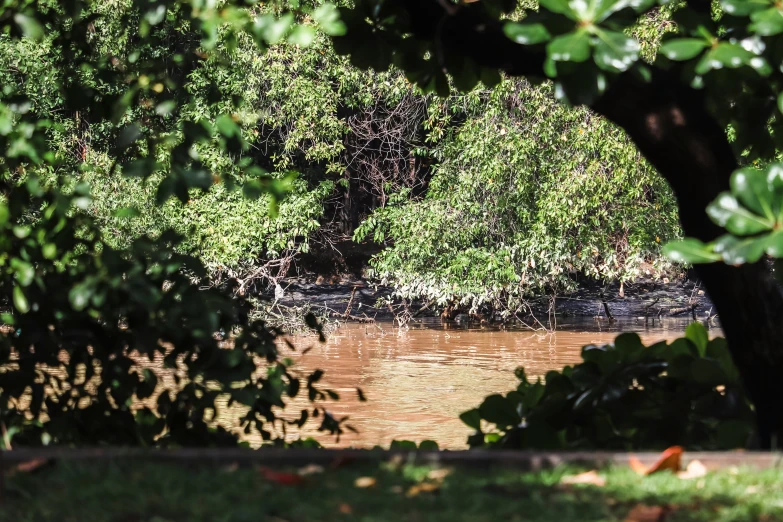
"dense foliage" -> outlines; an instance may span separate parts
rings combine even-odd
[[[693,450],[708,450],[742,448],[748,444],[753,428],[753,415],[724,339],[710,339],[701,323],[692,323],[684,337],[671,343],[662,342],[645,348],[637,334],[621,334],[611,346],[585,346],[582,352],[583,363],[548,373],[544,380],[530,381],[521,367],[516,373],[521,382],[517,389],[505,395],[489,395],[478,408],[464,413],[460,418],[477,432],[468,439],[472,447],[498,447],[520,449],[571,449],[598,448],[623,450],[664,448],[679,444]]]
[[[285,444],[287,427],[300,426],[317,416],[322,430],[340,434],[343,426],[316,402],[338,395],[315,389],[322,371],[303,377],[289,370],[290,361],[278,357],[279,332],[250,317],[247,304],[232,297],[231,288],[211,289],[207,272],[200,260],[181,253],[181,237],[172,229],[111,243],[89,211],[93,205],[86,183],[70,180],[76,174],[95,175],[96,164],[86,160],[92,153],[105,155],[107,177],[119,169],[127,176],[158,180],[154,199],[159,205],[174,197],[186,203],[195,189],[206,191],[218,180],[231,190],[240,176],[246,197],[266,195],[274,204],[288,187],[289,179],[267,174],[255,159],[242,155],[248,147],[230,110],[240,101],[194,93],[185,84],[209,53],[216,62],[239,38],[252,38],[259,52],[284,37],[302,44],[315,33],[312,25],[296,25],[293,14],[254,16],[247,9],[207,2],[15,2],[0,8],[0,43],[13,51],[4,71],[0,101],[0,162],[3,198],[0,204],[0,292],[5,328],[0,343],[0,423],[3,445],[23,444],[237,445],[237,420],[221,418],[221,408],[239,404],[244,411],[239,425],[265,439]],[[286,419],[278,415],[287,399],[306,389],[311,405]],[[328,31],[341,31],[332,7],[326,4],[309,13]],[[123,208],[117,215],[132,216],[137,211]],[[217,168],[221,160],[235,170]]]
[[[515,311],[523,306],[525,296],[572,288],[579,276],[601,280],[626,279],[657,274],[667,266],[659,259],[658,244],[677,235],[677,218],[670,190],[619,130],[587,110],[568,109],[556,102],[549,87],[537,87],[521,82],[505,81],[492,90],[476,90],[464,96],[453,96],[440,103],[444,109],[431,110],[427,126],[443,135],[431,149],[438,161],[426,194],[422,198],[401,192],[384,208],[378,209],[356,230],[357,239],[369,238],[390,244],[372,263],[379,277],[395,282],[402,296],[435,298],[441,306],[455,299],[471,309],[485,304],[495,309]]]
[[[205,118],[216,123],[221,115],[231,112],[241,150],[227,153],[218,142],[198,144],[200,160],[208,170],[230,181],[229,185],[217,184],[207,192],[191,189],[184,205],[174,200],[158,207],[156,198],[161,172],[150,178],[124,177],[112,170],[116,155],[113,127],[84,113],[64,113],[55,93],[60,75],[50,37],[41,42],[7,39],[1,40],[0,76],[33,100],[33,111],[63,125],[52,137],[52,146],[71,159],[80,179],[92,185],[93,202],[88,211],[98,220],[108,243],[120,249],[134,238],[172,228],[184,237],[180,250],[197,255],[212,271],[243,278],[284,276],[297,252],[328,249],[342,239],[380,242],[387,250],[373,263],[374,274],[396,286],[401,296],[436,298],[443,304],[456,298],[473,307],[483,303],[504,309],[518,309],[525,294],[571,288],[577,276],[623,280],[665,269],[657,244],[678,234],[672,194],[618,129],[588,111],[559,107],[551,89],[509,79],[495,89],[480,87],[470,93],[439,100],[422,93],[399,72],[364,72],[335,54],[327,37],[319,32],[306,47],[295,37],[259,53],[256,41],[244,33],[230,39],[219,33],[209,54],[180,79],[190,101],[176,106],[141,103],[130,106],[127,120],[153,124],[168,134],[187,121]],[[137,43],[124,35],[130,2],[97,5],[101,18],[91,42],[105,56],[128,57]],[[231,189],[231,183],[243,184],[257,174],[235,162],[239,157],[286,180],[289,195],[270,218],[268,195],[250,201]],[[159,23],[160,38],[144,48],[151,56],[162,56],[190,40],[170,19]],[[657,18],[637,27],[643,39],[653,45],[663,22]],[[262,17],[279,11],[275,5],[254,8]],[[122,90],[115,84],[102,89]],[[301,173],[294,181],[291,170]]]

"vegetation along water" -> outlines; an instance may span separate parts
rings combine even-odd
[[[204,446],[349,444],[410,446],[432,437],[451,447],[534,449],[661,449],[677,444],[691,449],[776,448],[783,430],[777,382],[783,366],[777,258],[783,256],[783,166],[780,161],[783,9],[773,0],[670,1],[638,0],[565,1],[322,0],[29,0],[0,6],[0,308],[0,431],[3,448],[48,445]]]

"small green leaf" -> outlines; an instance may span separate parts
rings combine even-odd
[[[551,40],[551,35],[544,25],[540,23],[529,24],[511,22],[504,24],[504,32],[508,38],[519,44],[526,45],[533,45]]]
[[[765,10],[755,11],[751,14],[751,19],[753,23],[749,26],[751,30],[762,36],[772,36],[783,32],[783,13],[775,6]]]
[[[635,39],[628,37],[622,33],[618,32],[604,31],[600,31],[596,34],[598,38],[594,48],[594,62],[602,69],[613,72],[622,72],[628,69],[638,60],[640,48],[639,44]]]
[[[289,43],[303,47],[308,47],[315,40],[316,34],[313,27],[304,25],[297,25],[287,39]]]
[[[15,286],[13,292],[13,300],[15,308],[21,313],[24,314],[28,312],[30,308],[29,304],[24,292],[20,286]]]
[[[744,206],[756,213],[766,217],[773,222],[776,218],[773,208],[773,194],[768,183],[766,173],[758,169],[752,168],[744,168],[736,171],[732,174],[730,182],[732,192]]]
[[[709,336],[704,326],[698,322],[693,322],[686,329],[685,338],[691,341],[695,345],[698,350],[700,357],[704,357],[706,354],[707,345],[709,341]]]
[[[320,6],[313,12],[312,17],[315,22],[319,24],[320,28],[327,34],[331,36],[341,36],[345,35],[347,29],[343,21],[341,20],[339,12],[335,6],[331,3],[327,2]]]
[[[687,238],[682,240],[669,242],[662,249],[663,253],[673,261],[681,263],[696,264],[712,263],[721,260],[721,256],[713,252],[712,247],[696,239]]]
[[[774,222],[757,215],[751,212],[741,205],[737,199],[730,193],[723,193],[707,207],[707,213],[716,224],[727,229],[730,233],[741,236],[751,235],[770,230],[774,227]]]
[[[547,47],[547,51],[550,58],[555,61],[570,62],[585,62],[590,56],[590,37],[587,31],[582,28],[577,31],[560,36],[552,40]]]
[[[708,47],[708,43],[704,39],[688,38],[680,38],[678,39],[670,40],[662,44],[660,50],[662,54],[671,60],[682,61],[691,59],[695,57]]]
[[[33,17],[20,13],[14,14],[14,20],[21,30],[25,37],[35,40],[41,40],[44,36],[44,29],[40,22]]]

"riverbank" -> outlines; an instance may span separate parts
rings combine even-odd
[[[712,303],[697,281],[685,277],[674,280],[641,279],[621,284],[616,282],[603,286],[589,280],[582,283],[576,292],[559,295],[544,295],[528,299],[530,312],[519,319],[547,323],[551,315],[558,318],[585,317],[606,319],[643,317],[650,321],[665,317],[687,317],[704,320],[716,314]],[[287,279],[280,283],[280,289],[261,292],[260,297],[267,303],[274,303],[287,308],[309,308],[326,316],[361,321],[388,321],[401,314],[410,319],[440,317],[443,308],[421,300],[409,302],[394,297],[394,287],[381,285],[374,281],[349,275],[313,276]],[[459,320],[461,314],[455,313],[450,318]],[[464,314],[465,321],[472,319]]]
[[[296,458],[305,455],[297,451],[275,452],[284,458],[276,462],[264,461],[264,452],[195,450],[195,457],[177,462],[170,459],[156,461],[131,456],[85,460],[21,461],[5,468],[6,487],[0,521],[83,521],[107,522],[244,521],[412,521],[550,521],[556,518],[568,522],[619,521],[783,521],[783,472],[772,466],[762,470],[728,465],[687,480],[665,471],[651,476],[639,476],[624,465],[591,466],[599,461],[565,464],[540,453],[538,460],[527,455],[527,462],[559,462],[560,466],[516,467],[497,453],[481,466],[459,464],[452,454],[451,461],[425,460],[414,454],[381,455],[372,460],[353,460],[323,451],[308,453],[317,460]],[[586,470],[597,470],[580,483],[579,474]],[[210,459],[209,455],[224,455],[224,459]],[[456,454],[468,457],[475,452]],[[708,464],[710,456],[700,457]],[[772,463],[777,456],[767,456]]]

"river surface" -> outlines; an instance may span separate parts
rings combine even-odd
[[[648,327],[634,320],[620,321],[611,326],[591,320],[561,324],[554,333],[513,330],[448,328],[437,324],[423,324],[400,329],[385,324],[371,325],[347,324],[334,331],[323,345],[310,337],[294,337],[294,345],[312,348],[305,354],[292,356],[299,371],[325,370],[324,385],[340,393],[340,400],[329,405],[328,409],[337,419],[346,416],[359,433],[346,433],[338,441],[313,431],[305,432],[329,447],[359,447],[388,446],[392,440],[435,440],[442,448],[457,449],[465,448],[470,429],[458,419],[459,414],[479,404],[485,396],[495,393],[505,393],[517,387],[514,369],[523,365],[529,377],[543,376],[546,372],[579,362],[583,345],[609,343],[622,331],[636,331],[646,343],[675,339],[683,334],[689,320],[666,319]],[[368,401],[361,402],[356,391],[357,387],[362,389]],[[720,331],[713,327],[710,336],[720,335]],[[306,406],[304,402],[297,401],[291,407]]]

